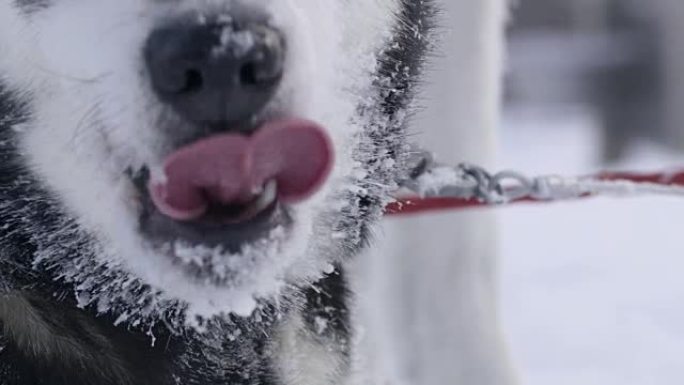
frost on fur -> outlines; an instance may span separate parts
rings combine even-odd
[[[273,11],[274,21],[290,38],[291,56],[281,92],[268,108],[271,113],[288,112],[320,122],[330,130],[340,158],[330,183],[318,197],[294,211],[295,226],[290,236],[276,231],[270,238],[245,248],[239,255],[228,255],[223,249],[189,246],[180,242],[169,245],[180,259],[172,262],[146,247],[136,232],[136,204],[127,203],[134,193],[123,173],[147,165],[155,171],[169,144],[155,128],[159,122],[175,123],[179,120],[153,102],[140,77],[138,48],[155,21],[178,11],[155,3],[136,0],[102,1],[58,1],[48,13],[35,15],[41,23],[26,23],[25,51],[10,59],[0,57],[0,69],[10,74],[0,93],[1,154],[7,159],[0,167],[0,212],[5,235],[0,244],[12,256],[1,261],[11,272],[0,286],[30,285],[35,276],[54,278],[57,297],[76,296],[78,306],[118,316],[118,323],[151,330],[158,322],[178,331],[189,325],[206,327],[228,313],[255,318],[266,317],[286,303],[287,294],[320,278],[332,263],[340,262],[365,245],[403,170],[406,150],[404,129],[422,58],[428,49],[430,2],[404,0],[400,6],[392,0],[357,0],[348,3],[316,0],[258,2]],[[18,69],[26,58],[41,63],[42,68]],[[239,39],[242,47],[251,44],[244,36],[226,35],[224,40]],[[371,25],[356,38],[358,19]],[[205,2],[187,2],[186,9],[200,9]],[[372,8],[382,23],[377,25],[367,13]],[[63,52],[67,50],[93,53],[88,57]],[[402,9],[397,20],[391,18],[393,9]],[[187,270],[193,271],[198,279],[188,279]],[[223,278],[220,286],[208,276]]]

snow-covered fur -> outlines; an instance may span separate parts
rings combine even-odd
[[[341,264],[364,245],[402,171],[404,128],[427,42],[432,10],[429,0],[183,0],[166,2],[145,0],[0,0],[0,323],[0,385],[51,384],[339,384],[347,370],[350,327],[347,318],[347,289]],[[330,179],[315,197],[286,210],[292,221],[262,239],[242,246],[237,252],[174,243],[178,253],[209,253],[224,261],[231,278],[220,283],[194,276],[148,242],[139,225],[143,209],[136,183],[138,174],[155,173],[174,145],[164,129],[167,124],[182,125],[154,95],[143,61],[143,47],[152,30],[170,19],[187,15],[201,19],[230,17],[232,10],[246,6],[261,11],[283,35],[287,50],[281,87],[261,115],[302,117],[320,123],[332,138],[337,160]]]

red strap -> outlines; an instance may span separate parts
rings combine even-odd
[[[386,208],[386,215],[393,216],[416,214],[426,213],[450,210],[457,210],[479,208],[487,208],[494,205],[472,198],[469,199],[442,197],[422,198],[418,197],[409,197],[400,199],[389,204]],[[548,202],[527,198],[506,203],[509,204],[524,202]]]
[[[457,210],[498,206],[472,198],[468,199],[445,197],[433,197],[429,198],[411,197],[405,197],[397,200],[386,207],[386,215],[394,216],[426,213],[450,210]],[[653,183],[672,186],[673,185],[684,186],[684,170],[679,172],[663,173],[644,173],[622,172],[606,172],[600,173],[595,176],[596,180],[613,181],[627,181],[635,183]],[[506,203],[511,204],[525,202],[529,202],[548,203],[549,201],[530,198],[526,198]]]

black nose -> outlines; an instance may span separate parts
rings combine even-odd
[[[184,118],[196,123],[218,125],[243,122],[258,113],[268,102],[276,91],[282,77],[285,48],[284,41],[279,31],[253,16],[225,17],[213,21],[187,18],[161,27],[152,32],[145,47],[145,57],[153,88],[161,100],[169,105]]]

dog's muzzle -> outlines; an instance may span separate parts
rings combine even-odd
[[[151,87],[163,106],[177,116],[178,126],[156,127],[175,145],[169,154],[164,154],[160,172],[149,173],[137,184],[143,194],[144,211],[141,220],[141,231],[157,243],[184,241],[191,244],[225,247],[230,250],[238,250],[240,246],[266,236],[270,230],[287,222],[287,205],[304,200],[318,190],[330,173],[333,162],[333,147],[325,129],[318,124],[299,117],[287,115],[286,111],[263,113],[276,94],[285,70],[286,40],[280,30],[270,24],[267,17],[255,10],[243,10],[211,16],[184,15],[153,30],[145,44],[144,56]],[[183,126],[183,135],[173,128]]]

